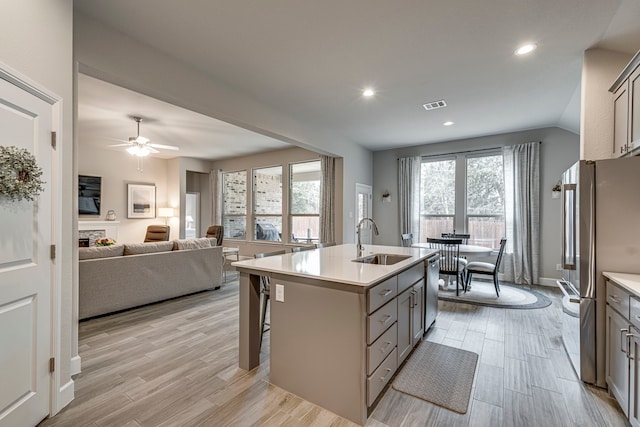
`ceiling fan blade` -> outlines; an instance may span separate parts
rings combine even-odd
[[[150,143],[152,144],[146,144],[146,145],[151,147],[169,150],[179,151],[179,147],[175,146],[165,145],[160,144],[156,144]]]
[[[131,146],[131,144],[129,143],[123,143],[121,144],[109,145],[106,147],[118,147]]]
[[[161,152],[155,149],[150,146],[148,145],[150,144],[146,144],[145,147],[147,149],[152,153],[159,153]]]

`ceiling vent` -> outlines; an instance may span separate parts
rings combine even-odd
[[[445,100],[440,100],[431,102],[429,102],[422,105],[428,111],[440,108],[443,108],[447,106]]]

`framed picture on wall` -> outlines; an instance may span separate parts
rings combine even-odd
[[[127,200],[128,213],[127,218],[155,218],[156,214],[156,193],[155,195],[156,189],[155,185],[128,184],[128,202]]]

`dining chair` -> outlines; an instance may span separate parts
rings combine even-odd
[[[315,246],[317,248],[322,248],[334,246],[337,244],[334,242],[326,242],[324,243],[316,243]]]
[[[207,228],[206,235],[207,238],[216,238],[216,245],[221,247],[222,243],[224,234],[224,227],[221,225],[212,225]]]
[[[456,233],[454,229],[454,232],[450,233],[442,233],[441,236],[442,238],[455,239],[461,239],[463,245],[467,245],[470,238],[470,234],[464,233]],[[461,266],[463,277],[467,276],[466,275],[466,267],[468,263],[466,256],[459,256],[459,260],[462,265]]]
[[[490,275],[493,277],[493,281],[496,293],[499,298],[500,289],[498,277],[500,265],[507,239],[503,238],[500,242],[500,247],[495,264],[486,262],[476,262],[476,261],[468,263],[466,268],[465,293],[470,286],[472,275],[475,274]]]
[[[413,234],[411,233],[407,233],[405,234],[401,234],[401,239],[403,248],[404,247],[411,247],[413,243]]]
[[[312,250],[317,249],[313,246],[297,246],[291,248],[292,252],[294,253]]]
[[[155,242],[168,241],[170,234],[170,226],[166,225],[149,225],[147,228],[144,240],[145,243],[150,242]]]
[[[444,238],[449,238],[462,239],[462,244],[468,244],[468,242],[470,238],[470,234],[464,233],[455,233],[455,231],[451,233],[442,233],[441,237]]]
[[[266,322],[266,316],[267,306],[270,300],[270,280],[269,276],[260,276],[261,308],[261,319],[260,330],[261,328],[260,343],[259,345],[261,349],[263,333],[270,330],[270,324]],[[283,249],[281,250],[265,253],[256,253],[253,258],[257,259],[284,254],[287,252]],[[265,326],[269,327],[265,331]]]
[[[462,243],[462,239],[442,238],[427,238],[427,242],[431,248],[439,250],[440,256],[440,275],[453,276],[456,278],[456,294],[458,297],[460,288],[464,289],[465,283],[464,276],[464,272],[459,254],[459,248]]]

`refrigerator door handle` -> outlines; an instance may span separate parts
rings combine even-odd
[[[562,189],[563,193],[562,202],[562,267],[566,270],[576,270],[576,235],[577,231],[576,216],[576,194],[577,184],[563,184]]]

